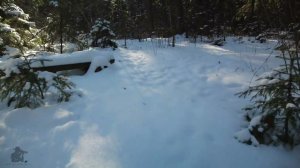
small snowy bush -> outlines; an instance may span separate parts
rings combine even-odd
[[[14,66],[12,65],[9,67],[15,67],[9,72],[6,68],[6,72],[0,70],[1,75],[0,82],[0,88],[1,86],[0,95],[0,101],[7,101],[7,105],[9,106],[13,103],[15,108],[27,107],[31,108],[35,108],[40,106],[44,104],[44,100],[46,97],[48,95],[57,97],[57,102],[68,101],[72,94],[72,90],[73,84],[69,82],[64,76],[59,76],[53,73],[47,72],[33,72],[29,67],[27,68],[23,61],[16,61]]]
[[[259,77],[255,85],[252,86],[245,91],[239,94],[240,97],[245,97],[250,96],[253,102],[252,106],[245,108],[246,112],[245,118],[249,123],[248,127],[236,134],[236,138],[240,141],[245,143],[257,145],[260,144],[287,144],[292,147],[300,143],[300,69],[299,48],[298,41],[286,40],[283,39],[278,49],[282,52],[279,58],[283,60],[283,65],[270,72],[265,73]]]
[[[89,35],[92,39],[92,47],[97,47],[106,48],[110,47],[114,49],[117,48],[117,44],[111,39],[115,37],[115,35],[111,29],[110,28],[110,22],[105,20],[99,19],[98,18],[95,22],[95,24],[92,28]]]

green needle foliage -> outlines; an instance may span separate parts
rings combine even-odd
[[[291,39],[289,34],[285,34],[281,35],[281,39],[279,47],[276,48],[282,53],[278,58],[282,60],[283,64],[271,72],[263,74],[257,81],[256,85],[252,86],[243,92],[239,93],[239,97],[250,97],[253,103],[251,107],[245,108],[247,121],[249,121],[249,125],[247,129],[252,136],[241,141],[250,144],[287,144],[292,147],[300,143],[300,77],[299,40],[297,38],[299,31],[296,34],[296,39]]]
[[[46,98],[48,96],[56,97],[57,102],[61,102],[68,101],[73,93],[71,88],[75,88],[73,82],[69,82],[67,78],[63,76],[48,72],[37,72],[33,71],[30,65],[32,64],[32,60],[22,60],[21,58],[13,59],[13,62],[16,63],[16,68],[14,71],[10,71],[6,72],[0,69],[0,88],[1,86],[0,95],[0,101],[7,101],[7,105],[10,106],[13,104],[15,108],[27,107],[31,108],[35,108],[43,105]]]
[[[69,82],[67,78],[62,76],[47,72],[35,72],[31,66],[35,62],[39,61],[42,62],[46,60],[34,59],[34,55],[26,56],[25,53],[28,49],[32,49],[38,45],[36,42],[40,38],[36,35],[37,29],[34,28],[35,23],[28,21],[29,15],[25,14],[21,8],[9,1],[0,3],[0,57],[1,60],[0,65],[0,101],[7,101],[8,106],[12,105],[16,108],[26,107],[35,108],[43,105],[47,96],[56,96],[58,102],[69,101],[70,97],[72,93],[71,89],[74,87],[74,83]]]
[[[92,47],[98,47],[105,48],[110,47],[114,49],[117,48],[117,45],[112,39],[115,35],[111,29],[110,28],[110,22],[106,20],[101,19],[97,19],[94,26],[92,26],[92,30],[90,31],[90,35],[92,39]]]

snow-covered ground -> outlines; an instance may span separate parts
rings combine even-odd
[[[112,52],[117,62],[100,73],[89,73],[83,76],[72,76],[71,79],[82,93],[84,97],[74,97],[71,102],[55,105],[49,105],[33,110],[23,108],[14,110],[1,105],[0,118],[0,168],[16,167],[45,168],[190,168],[299,168],[300,162],[300,148],[289,151],[281,147],[274,147],[261,145],[257,147],[241,144],[234,138],[234,134],[244,126],[241,109],[249,102],[233,95],[249,85],[254,74],[259,74],[280,63],[273,56],[269,57],[273,52],[274,41],[269,41],[265,44],[253,43],[244,38],[244,43],[237,42],[231,37],[223,48],[203,43],[191,44],[179,37],[176,47],[161,47],[157,41],[148,41],[140,43],[136,41],[128,41],[128,49],[120,48]],[[12,163],[10,157],[16,146],[29,152],[23,155],[27,163]]]

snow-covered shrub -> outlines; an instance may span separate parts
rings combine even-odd
[[[57,97],[57,102],[68,101],[72,93],[73,84],[67,80],[67,78],[53,73],[47,72],[34,72],[30,67],[30,63],[26,61],[26,65],[23,60],[19,59],[11,59],[4,64],[12,63],[9,66],[5,67],[5,65],[0,65],[0,88],[1,86],[0,95],[0,101],[7,101],[7,105],[9,106],[13,104],[15,108],[27,107],[31,108],[35,108],[40,106],[44,104],[44,99],[49,95]],[[4,67],[6,69],[3,71]]]
[[[259,77],[255,85],[251,86],[245,91],[240,93],[239,96],[244,97],[250,96],[253,103],[252,107],[245,108],[246,112],[245,116],[249,124],[247,128],[236,134],[236,137],[239,141],[254,145],[261,144],[287,144],[291,146],[298,145],[300,142],[300,68],[299,49],[298,40],[295,41],[283,39],[278,49],[281,51],[280,59],[282,59],[283,65],[270,72],[264,74]]]
[[[110,47],[114,49],[117,48],[117,45],[112,39],[116,36],[110,28],[110,22],[106,20],[101,19],[97,19],[91,29],[90,34],[89,34],[92,40],[92,47],[97,47],[106,48]]]

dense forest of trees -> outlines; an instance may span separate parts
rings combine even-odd
[[[75,0],[71,1],[67,0],[16,0],[14,2],[30,15],[32,20],[36,22],[38,28],[43,28],[50,36],[50,41],[61,40],[75,41],[79,33],[85,33],[89,32],[95,21],[99,18],[107,20],[111,22],[111,26],[116,34],[116,38],[129,38],[164,37],[170,37],[176,34],[181,34],[185,33],[186,37],[193,37],[201,35],[208,36],[222,36],[228,34],[238,34],[257,35],[262,32],[267,31],[272,31],[287,30],[291,28],[291,24],[299,23],[300,17],[300,2],[296,0],[288,0],[284,1],[280,0]],[[4,2],[10,0],[3,0],[2,6]]]

